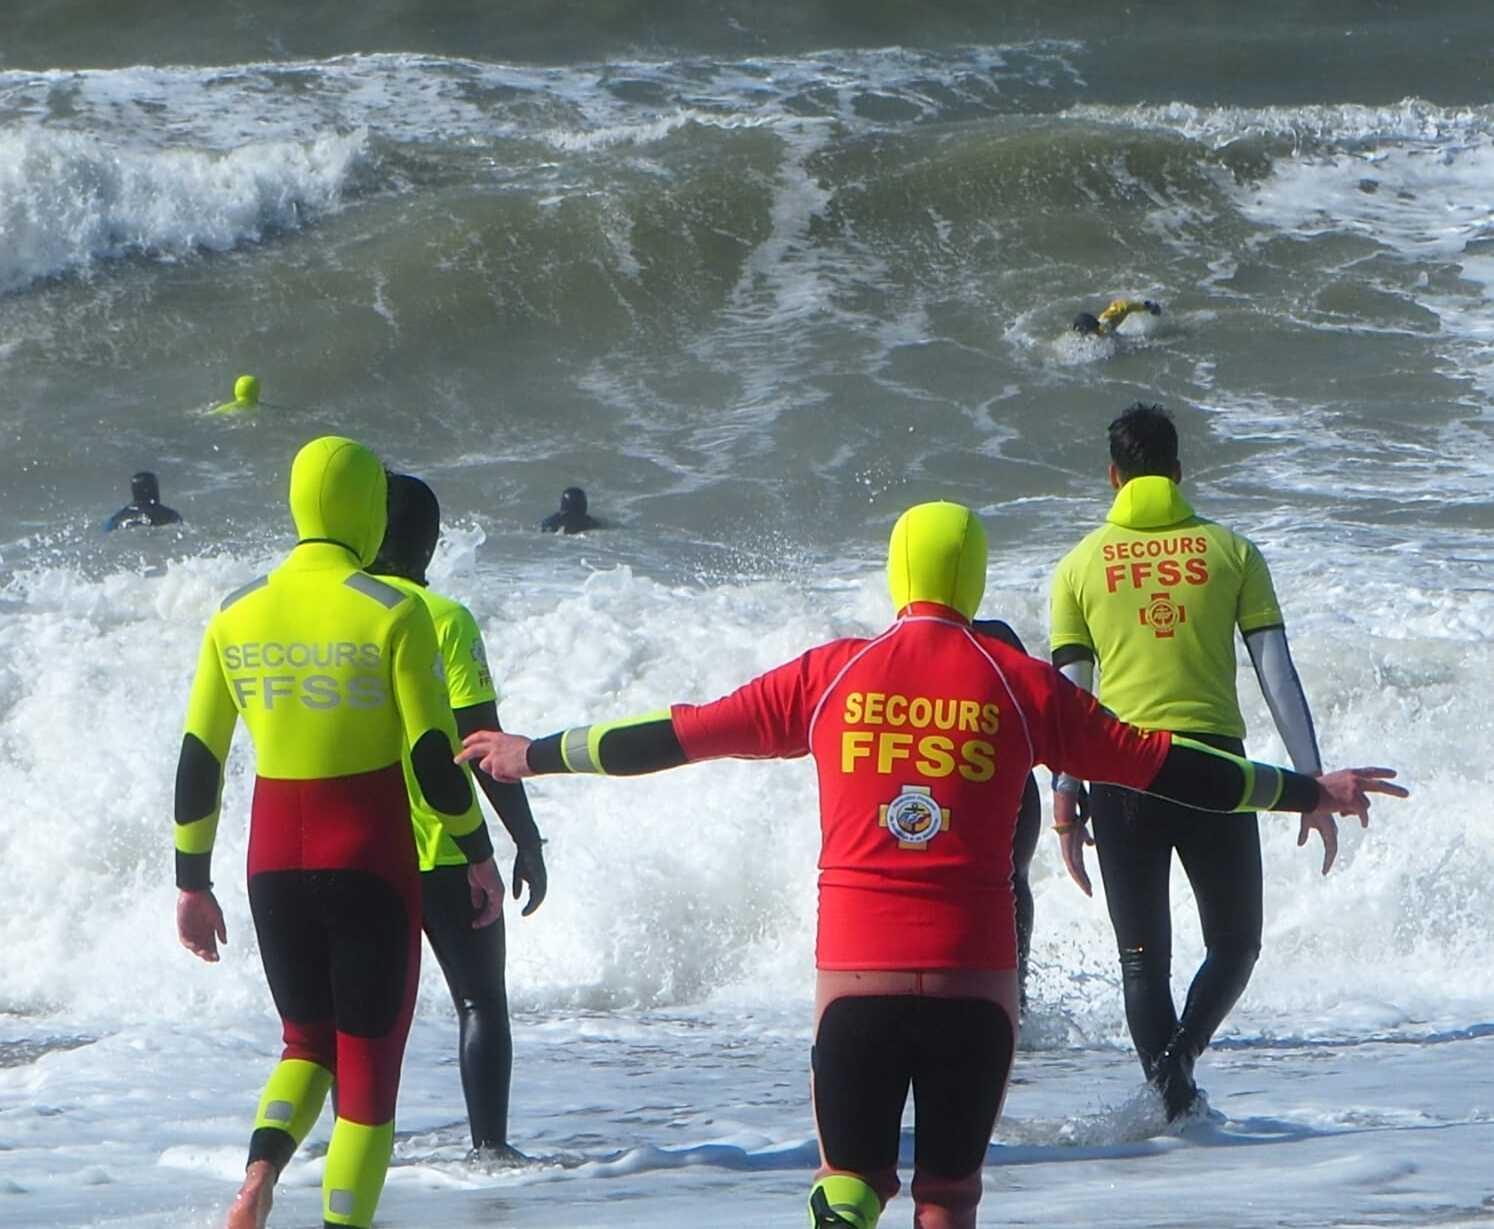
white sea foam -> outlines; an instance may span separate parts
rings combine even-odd
[[[6,240],[0,260],[0,293],[16,290],[40,278],[85,271],[98,262],[133,255],[168,261],[205,251],[221,251],[259,240],[271,231],[293,229],[339,206],[348,180],[366,150],[366,133],[331,134],[308,141],[256,142],[221,153],[179,149],[111,148],[94,137],[33,127],[0,133],[0,233]]]

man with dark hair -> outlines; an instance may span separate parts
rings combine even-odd
[[[1170,731],[1239,755],[1245,728],[1236,695],[1234,629],[1242,633],[1259,682],[1294,767],[1309,776],[1321,770],[1310,710],[1292,662],[1281,613],[1265,561],[1251,541],[1197,515],[1178,488],[1182,475],[1175,424],[1162,407],[1136,403],[1109,424],[1109,480],[1117,495],[1105,525],[1089,534],[1060,564],[1052,584],[1050,630],[1054,664],[1072,681],[1089,690],[1099,665],[1101,702],[1121,719],[1144,729]],[[1262,929],[1262,870],[1257,818],[1252,812],[1208,822],[1193,808],[1112,785],[1096,785],[1090,795],[1093,841],[1085,827],[1083,784],[1061,773],[1054,781],[1054,826],[1070,876],[1089,895],[1084,846],[1096,844],[1121,965],[1128,1024],[1144,1073],[1162,1095],[1169,1121],[1187,1113],[1196,1100],[1193,1064],[1245,988],[1259,953]],[[1170,988],[1171,936],[1168,884],[1175,850],[1195,891],[1207,954],[1193,980],[1180,1018]],[[1336,855],[1338,829],[1331,813],[1304,814],[1298,844],[1315,828],[1324,842],[1326,875]]]

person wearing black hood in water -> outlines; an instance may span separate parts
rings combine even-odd
[[[423,926],[447,982],[459,1019],[459,1062],[474,1149],[470,1159],[509,1161],[524,1159],[507,1141],[507,1125],[512,1062],[512,1044],[505,984],[505,931],[501,916],[494,924],[476,930],[464,855],[423,810],[418,791],[410,790],[411,812],[420,864]],[[425,603],[435,625],[449,698],[459,732],[498,728],[495,690],[477,623],[465,605],[428,589],[426,572],[439,536],[439,504],[432,490],[418,478],[396,474],[389,477],[388,525],[383,544],[369,571]],[[515,899],[527,882],[530,896],[521,914],[528,917],[544,900],[548,886],[540,836],[522,784],[498,782],[479,769],[475,778],[518,848],[512,873]]]
[[[104,524],[104,531],[108,532],[122,527],[155,526],[180,523],[182,518],[176,511],[161,504],[157,478],[153,472],[141,471],[133,475],[131,481],[132,502],[111,515]]]
[[[588,501],[585,491],[578,487],[568,487],[562,492],[559,509],[545,518],[541,523],[541,531],[574,534],[602,527],[601,523],[588,514]]]

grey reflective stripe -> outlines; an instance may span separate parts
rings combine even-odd
[[[1245,635],[1244,639],[1263,694],[1294,768],[1307,775],[1318,776],[1322,771],[1315,731],[1308,703],[1292,659],[1285,630],[1280,625],[1255,630]]]
[[[263,1117],[268,1121],[279,1123],[290,1123],[293,1116],[293,1107],[290,1101],[284,1100],[277,1100],[268,1104],[265,1108]]]
[[[355,1197],[353,1192],[345,1189],[334,1189],[328,1195],[328,1209],[331,1213],[342,1216],[350,1216],[354,1214],[355,1208]]]
[[[577,773],[597,773],[602,770],[592,759],[589,748],[589,735],[590,727],[578,727],[567,730],[563,735],[562,744],[563,759],[570,770]]]
[[[262,576],[227,595],[220,604],[220,611],[225,611],[241,599],[253,592],[268,585],[268,576]]]
[[[1280,796],[1282,788],[1281,772],[1275,767],[1257,762],[1253,764],[1253,777],[1252,786],[1243,804],[1242,809],[1255,810],[1267,810],[1274,806]]]
[[[392,609],[405,600],[406,595],[400,590],[363,573],[359,572],[348,576],[344,583],[348,587],[369,597]]]

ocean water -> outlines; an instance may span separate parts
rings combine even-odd
[[[1084,899],[1040,848],[1032,1013],[988,1166],[981,1223],[1167,1226],[1474,1226],[1494,1219],[1494,717],[1494,546],[1494,101],[1489,88],[1494,15],[1478,4],[1014,5],[577,5],[317,4],[75,6],[19,0],[0,39],[0,903],[0,1226],[205,1227],[230,1199],[277,1034],[240,884],[252,752],[240,744],[230,762],[217,864],[230,939],[222,965],[200,966],[174,943],[169,820],[175,755],[198,635],[221,595],[271,566],[290,544],[284,483],[296,447],[327,430],[355,435],[436,487],[447,525],[432,578],[477,613],[502,686],[504,725],[529,732],[716,695],[822,639],[880,628],[890,615],[879,571],[888,528],[908,503],[950,496],[980,509],[993,542],[985,615],[1004,617],[1041,653],[1051,566],[1106,510],[1104,424],[1136,398],[1168,404],[1180,424],[1188,490],[1201,510],[1254,536],[1271,561],[1327,762],[1393,764],[1416,793],[1350,831],[1330,877],[1286,816],[1265,819],[1266,947],[1249,990],[1199,1069],[1214,1115],[1169,1133],[1129,1053],[1104,901]],[[432,961],[425,969],[381,1226],[797,1225],[815,1154],[807,1091],[815,838],[813,779],[806,765],[723,762],[636,781],[544,780],[531,788],[553,882],[538,914],[507,917],[516,1044],[513,1139],[536,1163],[493,1173],[467,1166],[451,1011]],[[158,532],[100,533],[136,469],[153,468],[185,524]],[[325,1121],[285,1175],[273,1225],[315,1224]],[[1103,344],[1072,339],[1066,321],[1122,292],[1165,304]],[[534,529],[569,484],[584,485],[608,530],[559,540]],[[1182,877],[1172,887],[1178,989],[1202,954]],[[247,418],[207,415],[242,371],[260,376],[267,406]],[[1247,667],[1240,682],[1256,756],[1284,754]]]

